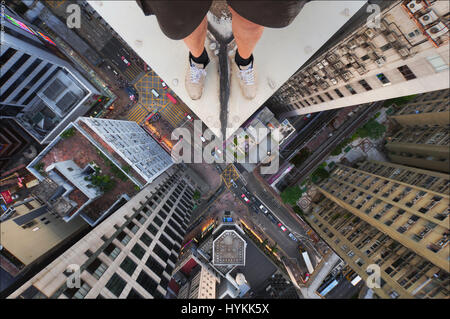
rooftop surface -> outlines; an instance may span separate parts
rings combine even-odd
[[[213,265],[220,265],[224,266],[229,265],[245,265],[245,258],[246,242],[236,231],[232,230],[226,230],[218,236],[214,241],[213,246]]]
[[[182,41],[174,41],[169,39],[161,32],[155,16],[145,16],[135,1],[87,1],[147,64],[151,66],[173,90],[210,129],[219,137],[223,136],[223,131],[227,138],[238,128],[286,81],[343,25],[364,5],[366,1],[314,1],[307,4],[290,26],[283,29],[265,29],[262,37],[254,51],[256,72],[259,84],[257,96],[251,101],[245,99],[240,91],[237,79],[231,76],[231,83],[228,89],[221,88],[218,74],[219,60],[213,53],[207,71],[207,79],[202,98],[194,101],[189,98],[184,86],[184,77],[187,64],[188,50]],[[220,92],[230,91],[227,105],[221,105]]]
[[[72,160],[81,168],[85,167],[88,163],[93,162],[100,167],[102,174],[111,176],[114,180],[114,186],[110,191],[106,192],[83,209],[83,213],[91,219],[96,220],[123,194],[127,194],[130,198],[137,192],[134,188],[134,183],[129,180],[124,181],[119,178],[115,177],[113,170],[99,153],[98,149],[85,137],[76,129],[75,134],[68,138],[59,140],[44,156],[41,161],[44,165],[43,170],[53,163],[70,160]],[[70,198],[80,204],[77,194],[72,192]]]

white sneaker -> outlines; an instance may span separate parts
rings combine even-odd
[[[257,86],[256,83],[256,76],[254,68],[253,61],[248,65],[246,66],[240,66],[240,67],[236,65],[238,70],[238,74],[239,82],[243,96],[248,99],[253,99],[256,95]],[[232,62],[236,64],[234,61]]]
[[[197,100],[201,98],[203,90],[205,80],[206,76],[206,72],[205,68],[203,64],[199,64],[194,62],[189,59],[188,66],[185,79],[185,86],[188,93],[192,100]]]

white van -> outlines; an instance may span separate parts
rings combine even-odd
[[[159,97],[159,96],[158,92],[154,89],[151,90],[151,91],[153,95],[157,98]]]

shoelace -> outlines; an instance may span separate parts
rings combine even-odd
[[[250,67],[250,68],[243,70],[239,70],[240,72],[240,76],[246,85],[251,85],[255,83],[255,79],[254,74],[253,67]]]
[[[205,69],[201,69],[195,66],[196,65],[192,65],[190,66],[190,70],[191,82],[194,83],[199,83],[200,79],[203,76],[201,75],[206,75],[206,71]]]

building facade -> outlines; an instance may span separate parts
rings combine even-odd
[[[2,33],[0,92],[0,118],[8,118],[13,119],[29,134],[41,144],[47,144],[59,134],[69,123],[87,112],[97,101],[101,93],[69,63],[53,41],[47,36],[29,24],[24,22],[10,10],[5,9],[2,19],[5,32]]]
[[[450,181],[448,175],[387,162],[366,161],[359,164],[357,168],[350,167],[339,164],[331,173],[331,177],[316,186],[323,196],[313,204],[312,214],[309,218],[311,225],[316,231],[358,274],[362,279],[367,280],[370,272],[368,266],[374,264],[380,266],[381,288],[374,288],[375,294],[382,298],[448,298],[449,294],[448,286],[450,282],[449,269],[449,194]]]
[[[390,116],[394,123],[398,125],[392,133],[387,137],[385,146],[390,160],[396,163],[437,171],[448,173],[450,172],[450,151],[448,146],[450,142],[448,131],[450,123],[450,114],[449,110],[450,106],[449,89],[422,94],[405,105],[397,108],[394,114]]]
[[[193,206],[192,198],[195,186],[185,169],[179,166],[169,169],[132,199],[44,269],[11,294],[8,298],[57,298],[61,299],[74,298],[163,298],[167,292],[167,288],[178,254]],[[68,287],[68,277],[75,274],[70,270],[80,270],[80,284],[74,288]]]
[[[269,101],[276,113],[281,114],[282,118],[348,106],[360,104],[447,88],[449,87],[449,44],[448,40],[449,6],[448,1],[419,1],[413,0],[385,2],[379,19],[367,17],[367,22],[357,26],[345,26],[340,34],[344,34],[342,38],[329,44],[295,73],[274,95]],[[349,29],[354,31],[347,35]]]

